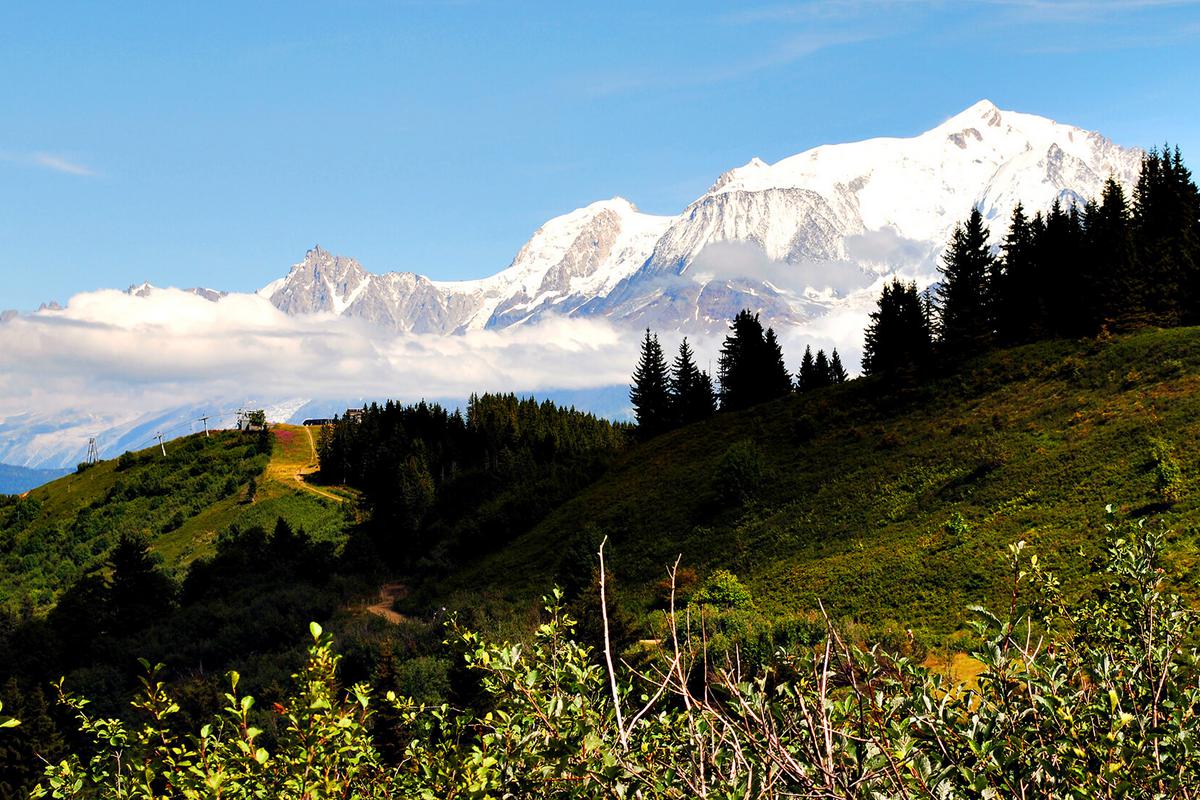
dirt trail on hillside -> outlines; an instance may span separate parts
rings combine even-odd
[[[277,434],[286,434],[289,442],[302,429],[309,445],[307,454],[297,454],[288,446],[277,447],[268,466],[268,476],[281,483],[289,484],[293,482],[303,490],[340,504],[344,503],[346,498],[307,482],[305,477],[319,471],[319,462],[314,438],[310,426],[289,426],[278,425],[276,429]]]
[[[305,476],[315,473],[319,468],[319,461],[311,426],[304,426],[304,430],[308,438],[311,451],[311,463],[303,467],[295,473],[294,478],[303,488],[340,504],[344,502],[345,498],[319,488],[307,482]]]
[[[375,603],[366,607],[367,611],[394,624],[398,624],[407,621],[407,617],[394,611],[392,607],[395,601],[407,595],[407,587],[401,583],[388,583],[380,587],[379,600]]]

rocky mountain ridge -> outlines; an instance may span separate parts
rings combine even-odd
[[[809,319],[894,271],[932,279],[937,256],[953,228],[975,204],[983,210],[997,242],[1017,201],[1033,209],[1047,208],[1056,198],[1069,203],[1097,196],[1109,175],[1132,188],[1143,151],[1118,146],[1099,134],[1033,115],[1001,110],[985,99],[921,135],[821,146],[771,164],[756,158],[721,175],[707,192],[674,217],[647,215],[622,198],[598,202],[546,222],[526,243],[506,269],[480,280],[441,282],[411,272],[371,274],[356,261],[314,247],[287,275],[259,291],[288,314],[331,313],[356,317],[403,332],[448,333],[522,325],[548,314],[605,316],[615,320],[670,329],[718,329],[733,311],[748,304],[780,326]]]

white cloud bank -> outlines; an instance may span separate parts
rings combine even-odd
[[[18,316],[0,325],[0,418],[35,410],[44,413],[60,408],[94,407],[98,412],[196,402],[209,397],[233,398],[383,396],[409,400],[424,397],[464,397],[472,391],[532,391],[549,388],[578,389],[625,382],[638,342],[601,319],[550,319],[534,326],[453,336],[397,335],[351,319],[325,315],[291,317],[277,310],[264,298],[247,294],[231,294],[213,302],[176,289],[160,289],[143,298],[108,289],[74,296],[65,308]]]
[[[229,424],[233,408],[245,403],[274,409],[277,420],[295,413],[323,415],[363,399],[462,400],[474,392],[550,393],[601,413],[619,413],[641,343],[641,326],[621,326],[603,318],[547,318],[535,324],[458,335],[398,334],[355,319],[328,314],[288,316],[255,294],[231,294],[214,301],[178,289],[153,289],[141,296],[110,289],[78,294],[63,308],[0,318],[0,461],[35,466],[72,466],[86,451],[88,437],[98,435],[105,456],[145,445],[158,429],[176,435],[200,428],[195,417],[211,413],[216,425]],[[778,331],[790,369],[796,370],[805,346],[839,350],[849,370],[859,363],[862,333],[884,277],[838,264],[819,271],[766,262],[760,251],[733,246],[717,249],[696,263],[707,273],[728,273],[793,286],[829,283],[841,297],[829,303],[812,304],[814,319]],[[700,366],[714,371],[724,331],[690,336]],[[659,330],[662,344],[672,359],[682,333]]]

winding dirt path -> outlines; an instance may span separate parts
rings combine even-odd
[[[305,481],[305,476],[315,473],[319,468],[319,461],[311,428],[310,426],[303,426],[309,442],[311,453],[311,463],[296,472],[294,478],[303,488],[340,504],[344,502],[345,498],[313,485]]]
[[[388,583],[380,587],[378,602],[366,607],[367,611],[394,624],[405,622],[408,618],[394,611],[392,607],[394,602],[407,594],[407,587],[401,583]]]
[[[346,498],[307,482],[305,478],[320,469],[314,438],[310,427],[279,424],[274,427],[277,443],[267,470],[270,477],[276,481],[288,485],[294,484],[303,490],[340,504],[344,503]]]

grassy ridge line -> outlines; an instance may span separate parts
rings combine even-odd
[[[217,534],[235,524],[243,529],[259,525],[270,531],[279,517],[283,517],[295,528],[303,528],[317,539],[339,539],[345,522],[337,506],[342,502],[298,480],[295,475],[311,466],[315,469],[315,460],[303,426],[271,425],[273,441],[270,459],[258,479],[257,491],[253,503],[245,503],[245,487],[240,487],[239,492],[206,508],[177,531],[155,540],[154,547],[170,563],[184,565],[199,557],[211,554],[213,540]]]
[[[17,603],[24,594],[32,591],[35,607],[52,603],[56,592],[101,561],[116,536],[128,532],[144,534],[170,570],[180,571],[196,559],[211,554],[216,536],[234,524],[244,528],[259,524],[269,530],[280,516],[319,539],[339,539],[346,523],[338,501],[320,496],[295,480],[294,461],[312,462],[312,449],[306,436],[287,432],[289,425],[272,441],[270,458],[252,453],[254,439],[236,431],[214,431],[211,437],[195,434],[168,441],[165,461],[157,445],[129,454],[122,468],[117,459],[106,460],[30,491],[20,502],[37,513],[18,524],[15,504],[0,508],[0,557],[7,556],[14,566],[0,583],[0,602]],[[250,476],[257,482],[254,502],[247,502]],[[134,487],[133,496],[123,496],[122,487]],[[284,467],[267,467],[278,460]]]
[[[313,485],[307,479],[320,469],[315,439],[310,426],[276,424],[271,427],[276,439],[271,459],[264,473],[265,478],[286,487],[297,488],[338,504],[357,499],[357,494],[347,487],[333,487]]]
[[[900,395],[869,379],[790,398],[672,432],[631,450],[602,478],[502,552],[488,556],[453,577],[441,591],[463,602],[481,591],[502,604],[529,605],[559,573],[563,551],[589,527],[610,536],[612,565],[627,606],[643,611],[655,600],[653,586],[678,553],[703,572],[723,565],[742,575],[767,615],[812,610],[820,598],[834,615],[873,625],[895,622],[942,638],[962,627],[969,603],[1003,600],[1005,547],[1026,538],[1069,585],[1080,589],[1091,581],[1087,561],[1101,552],[1105,503],[1117,503],[1134,513],[1159,512],[1178,532],[1170,544],[1176,574],[1183,585],[1195,579],[1200,501],[1194,488],[1200,451],[1200,328],[1147,331],[1105,342],[1047,342],[995,353],[970,364],[959,374]],[[755,501],[734,510],[718,501],[713,479],[725,449],[744,438],[756,443],[769,475]],[[1186,492],[1172,508],[1159,508],[1150,453],[1154,440],[1166,442],[1185,472]]]

